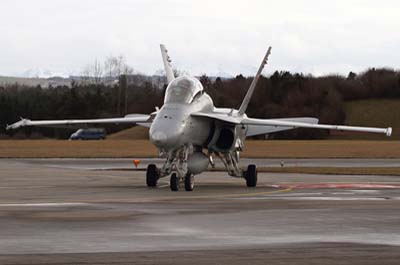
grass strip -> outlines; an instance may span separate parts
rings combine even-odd
[[[158,157],[157,149],[147,140],[120,140],[86,141],[46,140],[0,140],[0,158],[131,158]],[[377,141],[329,140],[316,141],[246,141],[244,150],[241,154],[242,157],[253,158],[400,158],[400,141]]]

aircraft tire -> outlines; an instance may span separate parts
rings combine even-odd
[[[249,165],[246,172],[245,171],[245,175],[246,183],[247,187],[256,187],[257,183],[257,170],[256,165]]]
[[[170,187],[171,191],[178,191],[179,189],[179,180],[176,173],[172,173],[170,179]]]
[[[188,191],[193,191],[194,189],[194,175],[189,173],[187,175],[186,173],[185,180],[185,190]]]
[[[146,183],[148,187],[155,187],[157,186],[158,176],[157,168],[155,164],[149,164],[147,168],[146,175]]]

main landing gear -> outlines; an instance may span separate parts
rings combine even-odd
[[[257,183],[257,169],[256,165],[250,164],[252,165],[248,165],[247,170],[244,170],[239,167],[239,153],[240,152],[236,151],[234,152],[220,153],[216,153],[223,163],[228,173],[231,177],[242,178],[246,179],[246,183],[247,187],[256,187]]]
[[[257,170],[256,165],[249,165],[246,171],[243,172],[243,175],[246,181],[246,183],[247,187],[256,187],[257,183]]]
[[[146,183],[148,187],[156,187],[159,177],[159,172],[155,164],[149,164],[147,168],[146,175]]]

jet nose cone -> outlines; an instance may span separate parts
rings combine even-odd
[[[158,131],[154,133],[151,136],[152,140],[157,143],[162,143],[166,141],[167,140],[167,136],[164,132],[160,131]]]
[[[154,144],[158,147],[165,147],[167,145],[168,139],[168,138],[165,132],[161,131],[155,131],[150,134],[150,139],[153,143]]]
[[[154,131],[153,129],[150,134],[150,139],[153,144],[160,148],[165,149],[169,149],[173,148],[178,147],[178,146],[180,142],[180,136],[177,132],[163,131],[158,131],[160,130]]]

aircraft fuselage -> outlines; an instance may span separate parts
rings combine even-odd
[[[177,102],[164,104],[157,114],[151,125],[149,133],[150,140],[158,149],[165,151],[172,151],[180,148],[185,145],[190,144],[197,146],[203,146],[207,143],[211,130],[211,122],[207,119],[196,119],[190,116],[193,113],[204,111],[211,111],[214,107],[211,97],[205,93],[203,93],[195,98],[189,103],[181,103]]]

